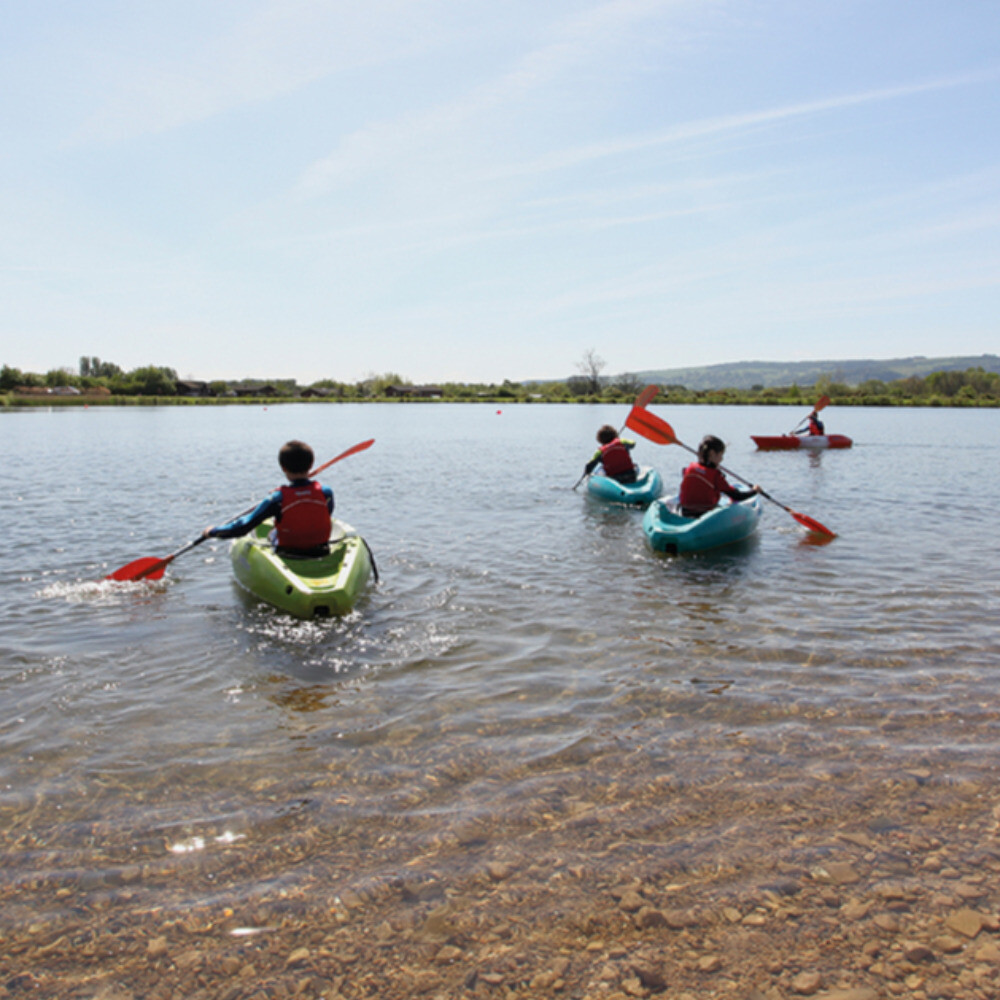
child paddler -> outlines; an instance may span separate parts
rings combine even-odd
[[[625,484],[634,483],[637,478],[637,471],[629,452],[636,445],[634,440],[620,438],[617,430],[612,425],[603,425],[598,431],[596,437],[599,444],[599,448],[585,466],[585,475],[590,475],[596,468],[598,464],[602,465],[605,476]]]
[[[679,504],[682,516],[695,518],[701,516],[717,506],[723,492],[735,502],[748,499],[760,492],[760,487],[756,485],[747,491],[737,489],[729,484],[719,467],[725,453],[725,444],[715,435],[706,435],[698,446],[698,460],[690,464],[684,471],[679,493]]]
[[[334,496],[331,488],[307,477],[314,464],[314,451],[302,441],[292,440],[283,445],[279,452],[279,465],[289,481],[288,485],[281,486],[250,512],[224,525],[206,527],[203,532],[204,537],[231,538],[246,535],[265,520],[272,518],[276,521],[272,539],[278,551],[304,556],[325,554],[331,531]]]

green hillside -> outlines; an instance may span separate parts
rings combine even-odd
[[[662,385],[682,385],[691,390],[733,388],[746,390],[756,387],[812,386],[822,378],[854,387],[870,380],[888,382],[912,376],[923,377],[935,371],[960,371],[982,367],[985,371],[1000,373],[1000,356],[992,354],[983,355],[929,358],[923,356],[886,360],[856,360],[785,362],[748,361],[687,368],[644,370],[633,374],[643,382],[652,382]]]

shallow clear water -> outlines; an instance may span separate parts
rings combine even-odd
[[[59,887],[114,886],[138,860],[162,873],[185,860],[210,874],[196,882],[144,879],[141,899],[152,908],[218,897],[240,901],[301,880],[341,842],[352,844],[351,877],[377,879],[447,844],[516,837],[588,790],[670,777],[680,792],[655,808],[683,812],[683,788],[707,788],[735,773],[763,801],[791,801],[815,775],[883,774],[918,764],[951,781],[991,768],[1000,744],[997,521],[1000,470],[1000,410],[827,410],[827,429],[854,437],[854,449],[813,454],[755,452],[749,434],[786,431],[801,414],[784,408],[652,407],[691,446],[710,431],[730,442],[725,465],[840,534],[831,544],[816,544],[783,509],[767,503],[759,537],[737,550],[679,559],[654,555],[644,544],[640,511],[602,505],[571,489],[593,449],[597,426],[624,421],[624,407],[405,404],[29,411],[0,413],[0,508],[7,542],[0,551],[0,845],[6,889],[31,887],[34,910],[64,906]],[[118,586],[100,582],[106,573],[140,556],[162,556],[254,502],[279,482],[276,449],[291,436],[312,442],[320,462],[371,436],[376,446],[329,469],[339,515],[368,538],[383,580],[345,620],[299,623],[245,597],[232,582],[225,543],[209,543],[178,558],[160,583]],[[635,454],[674,484],[689,455],[641,440]],[[698,827],[685,843],[694,854],[720,832]],[[871,793],[867,783],[840,791],[852,801]]]

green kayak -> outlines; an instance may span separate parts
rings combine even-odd
[[[343,614],[352,609],[375,571],[374,563],[366,542],[348,524],[334,519],[327,555],[312,557],[279,554],[269,541],[268,534],[273,528],[273,520],[265,521],[247,535],[232,540],[230,555],[236,581],[254,596],[298,618],[307,619]]]

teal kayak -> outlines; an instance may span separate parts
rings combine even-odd
[[[374,564],[367,544],[348,524],[334,519],[327,555],[305,557],[277,553],[267,536],[273,528],[273,521],[266,520],[246,536],[233,539],[229,553],[237,583],[256,597],[298,618],[307,619],[343,614],[351,611],[373,574]]]
[[[636,481],[632,483],[622,483],[612,478],[601,475],[591,475],[588,480],[587,487],[588,494],[596,498],[609,502],[638,505],[647,504],[661,495],[663,488],[661,476],[656,470],[650,467],[640,468]]]
[[[685,517],[676,512],[676,497],[669,501],[655,501],[647,508],[643,520],[643,528],[650,546],[656,551],[672,554],[695,553],[743,541],[755,533],[762,514],[762,503],[757,495],[737,503],[724,503],[698,518]]]

